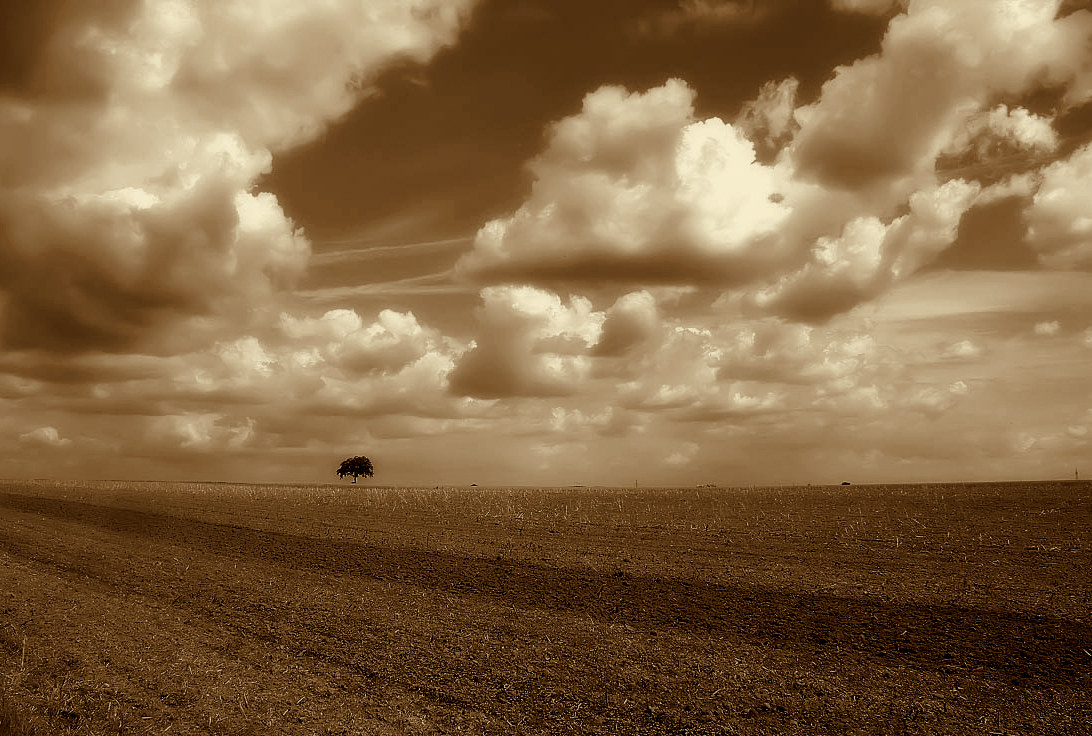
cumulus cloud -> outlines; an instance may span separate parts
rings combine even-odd
[[[1061,329],[1060,321],[1054,320],[1052,321],[1045,321],[1034,324],[1034,332],[1036,335],[1045,337],[1057,335]]]
[[[49,426],[44,426],[19,435],[20,441],[25,444],[46,447],[59,448],[68,446],[72,444],[71,440],[61,436],[59,431],[55,427]]]
[[[297,318],[284,313],[281,318],[281,327],[285,334],[293,339],[297,350],[313,345],[319,348],[323,359],[348,372],[361,374],[395,372],[442,346],[445,340],[436,330],[422,326],[412,312],[402,313],[387,309],[381,311],[374,323],[367,326],[355,311],[345,309],[329,310],[319,318]],[[305,350],[298,359],[305,361],[310,354]]]
[[[810,259],[801,269],[783,276],[772,286],[758,290],[752,299],[758,306],[799,321],[822,321],[878,294],[895,282],[916,272],[955,240],[961,217],[973,203],[979,191],[979,186],[956,179],[937,187],[915,193],[909,200],[909,213],[885,224],[874,216],[861,217],[848,222],[839,238],[821,237],[813,247]]]
[[[815,103],[796,108],[797,82],[792,79],[766,84],[732,124],[693,116],[694,93],[678,79],[640,93],[608,85],[586,95],[581,112],[552,125],[544,151],[529,164],[535,179],[529,196],[513,214],[490,221],[477,234],[473,250],[457,263],[459,275],[488,283],[516,282],[577,289],[587,282],[631,285],[688,284],[703,288],[729,288],[738,304],[796,320],[819,323],[876,297],[920,270],[956,241],[961,219],[972,207],[1034,192],[1037,181],[1030,170],[1008,175],[997,163],[1013,152],[1028,155],[1025,168],[1036,166],[1061,145],[1050,119],[996,99],[1028,92],[1034,84],[1047,83],[1073,92],[1090,57],[1072,38],[1075,29],[1092,23],[1092,14],[1076,13],[1057,19],[1055,5],[1014,2],[1008,10],[993,2],[958,4],[919,0],[892,20],[879,53],[837,70]],[[1057,242],[1044,194],[1043,205],[1029,212],[1034,243]],[[1043,189],[1068,189],[1080,172],[1048,172]],[[1070,228],[1073,221],[1060,214],[1056,219]]]
[[[1075,37],[1092,32],[1092,14],[1076,13],[1056,20],[1059,3],[981,0],[953,3],[942,0],[918,0],[891,21],[880,53],[836,70],[835,76],[824,85],[820,100],[795,112],[802,127],[793,144],[793,155],[799,169],[827,185],[855,189],[891,185],[897,191],[931,175],[937,158],[966,125],[999,95],[1018,95],[1039,84],[1068,86],[1067,97],[1075,97],[1089,66],[1089,49]],[[1009,132],[1019,129],[1009,119]]]
[[[255,404],[272,395],[280,402],[293,404],[295,409],[321,415],[337,414],[378,415],[398,413],[432,415],[450,415],[458,412],[447,394],[447,377],[464,346],[429,327],[421,325],[413,313],[382,310],[370,324],[353,310],[337,309],[316,317],[296,317],[283,313],[279,332],[262,341],[252,335],[218,344],[209,351],[187,359],[189,369],[176,372],[177,389],[199,396],[203,391],[215,391],[220,398]]]
[[[472,403],[448,394],[447,377],[465,346],[418,322],[413,314],[385,310],[368,320],[351,310],[335,310],[316,317],[283,317],[280,329],[218,341],[199,350],[162,357],[89,354],[70,357],[63,365],[43,353],[8,354],[5,369],[12,373],[0,381],[0,401],[10,393],[40,411],[64,411],[71,415],[147,417],[151,449],[236,449],[266,443],[312,441],[329,433],[322,423],[332,417],[415,417],[440,420],[474,413]],[[17,373],[36,375],[38,380],[22,379]]]
[[[636,420],[631,414],[618,407],[608,406],[598,409],[588,409],[553,407],[550,411],[549,427],[551,431],[568,436],[581,436],[590,431],[602,435],[623,435],[635,426]]]
[[[937,416],[951,409],[958,401],[962,397],[968,394],[969,388],[963,380],[957,380],[945,386],[925,386],[917,388],[911,391],[901,403],[904,408],[915,410],[931,416]]]
[[[694,92],[679,79],[639,93],[607,85],[585,96],[582,111],[551,126],[544,151],[529,164],[535,179],[529,196],[513,214],[487,222],[456,269],[464,278],[489,283],[515,282],[578,289],[586,282],[643,285],[671,283],[732,290],[730,299],[767,313],[816,324],[874,298],[927,265],[956,241],[961,219],[972,207],[1036,191],[1034,168],[1061,146],[1050,119],[999,99],[1016,98],[1042,83],[1062,89],[1059,110],[1080,101],[1079,87],[1092,56],[1074,37],[1080,29],[1092,30],[1092,14],[1080,12],[1057,18],[1058,3],[918,0],[892,19],[879,53],[837,69],[814,103],[797,107],[795,79],[766,83],[733,123],[694,117]],[[1083,262],[1083,247],[1060,229],[1075,227],[1069,211],[1092,199],[1069,196],[1063,204],[1054,203],[1048,192],[1080,190],[1080,156],[1073,156],[1069,169],[1057,166],[1045,175],[1040,202],[1028,212],[1032,240],[1047,259]],[[887,13],[893,3],[842,3],[838,9]],[[1024,170],[1013,174],[1008,157],[1020,154]]]
[[[716,118],[700,121],[693,118],[693,92],[682,81],[674,80],[643,93],[631,93],[619,87],[603,87],[585,97],[582,112],[553,125],[546,150],[529,165],[536,178],[530,198],[511,216],[490,221],[478,232],[473,252],[459,262],[460,273],[488,281],[637,281],[653,283],[744,279],[772,255],[769,241],[789,211],[778,202],[778,172],[755,161],[754,145],[738,130]]]
[[[253,436],[254,421],[248,417],[237,418],[227,417],[218,413],[195,413],[157,417],[150,421],[150,430],[153,440],[158,440],[169,450],[176,450],[198,452],[209,452],[242,449]]]
[[[995,137],[1020,149],[1028,149],[1051,152],[1057,148],[1059,141],[1049,119],[1029,112],[1025,109],[1018,107],[1010,110],[1007,106],[1002,104],[990,111],[985,117],[984,124],[979,120],[972,120],[971,129],[981,126]]]
[[[830,330],[768,318],[718,330],[716,340],[709,349],[721,379],[806,385],[843,381],[854,376],[864,376],[866,367],[878,365],[878,348],[868,335],[850,331]]]
[[[663,460],[665,464],[671,466],[685,466],[690,464],[694,459],[700,450],[700,445],[693,442],[687,442],[671,453]]]
[[[1073,152],[1067,159],[1055,162],[1044,169],[1042,183],[1025,213],[1028,225],[1027,242],[1038,253],[1040,261],[1046,266],[1062,269],[1092,269],[1092,145],[1084,145]]]
[[[593,310],[590,301],[583,297],[572,297],[567,305],[554,293],[528,286],[494,286],[482,290],[483,306],[477,311],[478,329],[476,342],[459,361],[449,378],[452,390],[457,394],[487,399],[516,396],[549,396],[573,393],[589,372],[590,366],[586,352],[599,341],[606,315]]]
[[[947,345],[941,352],[942,359],[957,360],[970,360],[980,357],[982,353],[982,348],[975,341],[965,339]]]
[[[147,1],[63,6],[66,19],[34,77],[0,104],[0,432],[14,448],[91,446],[93,436],[130,456],[216,468],[217,456],[304,457],[366,442],[413,466],[425,452],[453,466],[489,436],[507,472],[523,472],[529,458],[556,468],[558,456],[609,483],[628,477],[635,452],[650,459],[666,480],[715,470],[735,479],[755,456],[767,467],[838,461],[884,474],[894,457],[951,457],[955,473],[964,457],[938,425],[1007,460],[1009,437],[989,429],[997,397],[988,387],[1035,337],[1062,334],[1052,315],[1072,315],[1087,293],[1087,274],[1038,272],[1034,289],[1013,275],[921,273],[956,238],[963,215],[978,205],[1019,198],[1028,226],[1027,242],[1048,268],[1088,269],[1090,152],[1065,133],[1066,110],[1088,98],[1090,14],[1046,2],[831,0],[838,11],[895,16],[880,53],[835,71],[817,99],[801,107],[795,78],[759,86],[732,122],[695,116],[695,92],[679,79],[639,92],[608,85],[588,93],[579,112],[554,123],[529,168],[534,183],[520,206],[480,228],[454,287],[435,274],[396,282],[400,295],[483,287],[475,324],[451,338],[405,309],[344,309],[349,298],[391,296],[391,284],[327,289],[302,314],[276,295],[306,267],[309,240],[260,183],[277,153],[312,139],[372,91],[373,76],[398,59],[424,60],[453,39],[470,2],[330,2],[298,8],[279,2]],[[751,20],[743,3],[685,0],[657,19],[662,30]],[[1071,417],[1054,430],[1030,420],[1015,446],[1039,452],[1063,436],[1085,443],[1091,423]],[[1076,365],[1092,337],[1082,321],[1071,339],[1038,341],[1039,364]],[[1029,387],[1034,366],[1021,364],[1003,375],[1007,386]],[[365,258],[361,251],[327,256],[331,267]],[[1023,390],[1045,414],[1059,404]],[[1048,102],[1025,95],[1043,83]],[[1023,331],[1006,344],[989,337]]]
[[[594,347],[592,354],[602,356],[619,356],[648,343],[659,331],[661,320],[658,307],[654,297],[646,290],[623,295],[606,312],[600,337]]]
[[[858,332],[808,326],[771,318],[701,328],[675,319],[665,324],[654,347],[612,374],[604,370],[599,377],[617,380],[617,393],[624,407],[636,411],[670,416],[681,422],[721,422],[743,423],[764,418],[787,417],[807,407],[825,407],[831,411],[852,413],[860,409],[858,398],[867,395],[895,403],[910,389],[894,379],[899,370],[897,358],[890,357],[867,335]],[[875,385],[886,385],[882,399]]]
[[[1030,181],[1030,174],[1048,160],[1060,145],[1060,139],[1053,127],[1053,118],[1033,114],[1024,108],[1001,104],[988,111],[984,110],[967,118],[955,132],[937,161],[937,169],[946,177],[973,176],[1000,189],[1014,190],[1026,184],[1021,179]],[[1002,193],[998,191],[988,197],[995,199]]]
[[[192,2],[153,0],[141,3],[116,3],[109,14],[70,3],[63,5],[59,26],[29,86],[0,101],[0,163],[7,175],[0,184],[0,338],[7,347],[43,347],[60,351],[96,348],[123,349],[184,318],[237,312],[298,276],[308,257],[309,243],[271,194],[253,191],[258,177],[270,170],[272,153],[307,140],[355,105],[382,67],[398,59],[423,60],[453,39],[469,2],[332,2],[305,8],[277,2]]]

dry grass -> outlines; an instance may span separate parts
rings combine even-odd
[[[1081,483],[758,489],[407,489],[358,486],[244,486],[223,484],[18,483],[0,490],[0,733],[155,733],[418,734],[457,733],[840,734],[1089,733],[1089,635],[1092,485]]]

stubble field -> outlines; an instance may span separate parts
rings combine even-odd
[[[1092,484],[1086,482],[777,488],[599,489],[403,489],[356,486],[264,486],[209,484],[0,482],[0,735],[5,734],[966,734],[1092,734]]]

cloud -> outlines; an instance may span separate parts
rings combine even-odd
[[[871,187],[895,187],[895,192],[919,184],[899,182],[931,177],[936,159],[971,119],[980,113],[996,96],[1023,94],[1036,85],[1066,86],[1066,99],[1076,103],[1089,68],[1089,49],[1075,40],[1076,33],[1092,31],[1092,14],[1076,13],[1056,21],[1059,2],[999,2],[980,0],[952,3],[941,0],[919,0],[891,21],[880,53],[837,69],[833,78],[824,84],[819,101],[795,112],[802,128],[793,143],[793,157],[799,170],[826,185],[861,190]]]
[[[884,15],[895,9],[904,7],[910,0],[830,0],[830,4],[833,9],[841,12],[856,13],[871,15]]]
[[[868,335],[850,331],[822,329],[807,325],[787,323],[782,320],[769,318],[721,330],[717,345],[713,349],[719,376],[726,379],[804,385],[815,385],[830,382],[841,382],[848,378],[864,375],[868,366],[878,367],[880,363],[878,349],[875,343]]]
[[[422,61],[453,40],[470,2],[331,2],[304,9],[276,2],[192,2],[153,0],[142,3],[117,3],[109,14],[67,3],[30,85],[0,101],[0,163],[7,175],[0,185],[0,338],[7,347],[41,347],[60,352],[95,349],[122,350],[155,339],[166,325],[215,315],[240,314],[301,274],[309,253],[309,242],[270,193],[254,191],[259,177],[270,170],[272,154],[314,137],[369,92],[378,70],[398,60]]]
[[[550,411],[549,427],[554,432],[573,438],[584,436],[590,431],[602,435],[624,435],[637,424],[633,415],[620,408],[608,406],[595,411],[576,408],[553,407]]]
[[[744,279],[772,255],[769,241],[789,211],[779,203],[777,171],[756,162],[753,145],[736,128],[715,118],[697,122],[693,117],[693,92],[682,82],[674,80],[643,93],[631,93],[619,87],[603,87],[585,97],[582,112],[553,125],[546,150],[529,165],[536,178],[530,198],[511,216],[490,221],[478,233],[473,251],[457,264],[460,274],[487,281],[637,281],[651,283]]]
[[[447,377],[465,346],[418,322],[414,314],[383,309],[370,324],[353,310],[337,309],[316,317],[295,317],[282,313],[279,330],[261,340],[251,335],[218,344],[208,351],[187,357],[188,370],[175,370],[175,389],[195,399],[210,391],[219,401],[261,405],[271,397],[297,414],[379,416],[401,413],[428,416],[452,416],[458,414],[458,402],[447,394]]]
[[[674,8],[639,18],[631,27],[638,36],[671,36],[685,30],[698,31],[715,27],[737,25],[751,25],[768,16],[771,4],[770,0],[762,2],[758,0],[678,0]]]
[[[366,326],[354,310],[338,309],[329,311],[319,318],[297,318],[282,313],[281,326],[286,336],[292,339],[297,350],[313,345],[318,348],[324,360],[351,374],[367,374],[396,372],[441,346],[445,342],[437,331],[420,325],[412,312],[402,313],[387,309],[381,311],[374,323]]]
[[[701,448],[699,444],[692,442],[685,443],[666,457],[663,462],[667,465],[672,466],[686,466],[693,462]]]
[[[1006,15],[991,5],[978,10],[989,21],[979,33],[977,13],[925,1],[892,20],[882,52],[837,71],[815,103],[794,109],[797,84],[793,78],[766,85],[733,124],[693,116],[694,92],[678,79],[640,93],[608,85],[586,95],[581,112],[552,125],[544,151],[528,166],[535,178],[529,197],[513,214],[490,221],[477,234],[473,250],[459,260],[455,273],[471,282],[536,284],[553,288],[686,284],[705,290],[732,288],[732,300],[758,311],[816,324],[871,300],[922,269],[956,241],[962,216],[975,206],[1035,191],[1032,170],[1060,146],[1050,120],[1017,106],[990,103],[995,95],[1024,93],[1034,81],[1071,84],[1084,57],[1064,43],[1041,61],[1011,39],[1026,31],[1034,48],[1060,43],[1077,21],[1023,6]],[[1020,153],[1026,171],[1003,178],[1012,151]],[[1012,51],[1001,65],[986,64],[986,56]],[[921,86],[923,105],[904,110]],[[939,178],[936,165],[945,155],[947,168]],[[1039,216],[1041,234],[1049,217]],[[963,167],[967,178],[952,176]]]
[[[812,248],[809,261],[801,268],[780,278],[774,285],[757,290],[752,298],[754,303],[761,308],[798,321],[821,322],[879,294],[892,284],[915,273],[955,240],[960,219],[973,203],[979,191],[979,186],[956,179],[937,187],[917,192],[909,200],[909,213],[885,224],[874,216],[860,217],[848,222],[839,238],[821,237]]]
[[[1016,194],[1027,186],[1023,180],[1030,180],[1029,175],[1050,159],[1059,146],[1061,141],[1053,126],[1052,118],[1034,114],[1021,107],[1012,107],[1002,104],[988,111],[984,110],[970,117],[955,131],[937,162],[937,169],[946,177],[974,177],[982,181],[988,181],[998,190],[983,199],[988,200],[1004,196],[1003,190]]]
[[[1011,110],[1003,103],[987,113],[984,120],[971,120],[970,127],[984,129],[997,138],[1019,149],[1028,149],[1052,152],[1058,147],[1058,137],[1051,125],[1050,119],[1030,113],[1026,109],[1018,107]]]
[[[164,446],[182,446],[172,438],[183,437],[187,447],[217,448],[240,433],[235,430],[253,420],[252,433],[256,438],[281,418],[288,418],[287,435],[316,430],[304,420],[308,417],[387,417],[398,414],[430,418],[472,415],[473,405],[448,393],[447,376],[466,346],[418,323],[414,314],[383,310],[371,322],[351,310],[332,310],[318,317],[283,317],[281,328],[216,342],[199,350],[164,357],[83,355],[69,358],[63,370],[47,368],[56,361],[41,353],[8,354],[7,376],[0,380],[0,392],[26,399],[22,407],[80,415],[157,418],[156,436]],[[39,376],[39,380],[20,379],[15,371]],[[113,371],[99,371],[100,365],[114,365]]]
[[[944,347],[940,354],[942,359],[953,360],[971,360],[982,356],[982,348],[972,340],[965,339],[950,344]]]
[[[789,141],[799,128],[794,114],[799,83],[795,78],[788,78],[778,82],[768,82],[763,85],[756,99],[745,103],[735,124],[758,148],[767,158],[771,158]]]
[[[957,380],[946,386],[925,386],[912,391],[902,403],[905,408],[920,411],[927,415],[937,416],[951,409],[961,397],[965,396],[969,391],[967,384],[961,380]]]
[[[1077,30],[1092,26],[1092,14],[1074,13],[1058,19],[1056,4],[974,2],[959,4],[920,0],[892,19],[879,53],[837,69],[814,103],[796,107],[797,80],[766,83],[731,125],[717,118],[695,119],[693,90],[677,79],[640,93],[609,85],[586,95],[581,111],[550,126],[545,149],[528,165],[535,182],[520,208],[481,227],[472,250],[458,261],[455,273],[472,283],[529,283],[557,289],[586,289],[588,284],[620,288],[666,284],[688,285],[704,291],[729,289],[719,303],[736,305],[748,314],[770,314],[817,324],[875,298],[922,269],[956,241],[962,216],[976,206],[1036,191],[1036,169],[1062,145],[1050,118],[998,99],[1017,98],[1043,83],[1059,89],[1058,111],[1079,102],[1081,79],[1092,58],[1073,38]],[[1058,240],[1047,205],[1028,211],[1034,239],[1044,251]],[[1071,191],[1081,175],[1053,169],[1043,185]],[[891,3],[842,4],[839,9],[887,13]],[[1053,219],[1072,227],[1066,211]],[[1080,252],[1063,257],[1081,261]]]
[[[1044,169],[1041,184],[1025,213],[1028,229],[1026,239],[1029,245],[1037,251],[1040,261],[1046,266],[1059,269],[1092,269],[1092,145],[1086,144],[1073,152],[1067,159],[1055,162]]]
[[[49,426],[44,426],[19,435],[20,441],[25,444],[46,447],[58,448],[70,446],[72,443],[71,439],[63,438],[55,427]]]
[[[660,331],[661,321],[658,307],[654,297],[646,290],[622,295],[606,312],[600,336],[591,354],[599,356],[621,356],[649,342]]]
[[[859,332],[795,324],[772,318],[715,325],[715,318],[706,316],[709,326],[697,327],[692,320],[666,320],[653,343],[620,365],[600,363],[595,374],[598,382],[588,387],[588,397],[617,396],[616,401],[631,411],[667,417],[680,422],[727,422],[738,424],[788,417],[807,408],[823,406],[829,411],[851,413],[859,408],[855,397],[870,394],[879,397],[877,385],[885,385],[883,402],[897,402],[914,387],[899,378],[898,355],[888,355],[866,335]]]
[[[488,442],[493,460],[475,482],[632,479],[634,455],[649,458],[650,480],[811,481],[836,466],[881,480],[928,473],[964,477],[971,455],[989,459],[987,474],[1024,475],[1045,452],[1077,452],[1092,425],[1072,409],[1092,335],[1082,310],[1088,303],[1089,148],[1065,131],[1088,88],[1088,13],[1054,14],[1049,3],[836,2],[840,11],[894,15],[881,52],[835,72],[818,98],[801,107],[800,83],[779,77],[756,89],[733,122],[695,115],[695,91],[678,79],[640,92],[609,85],[590,92],[577,113],[553,123],[529,169],[533,182],[522,203],[480,229],[453,282],[446,271],[353,285],[283,294],[309,263],[331,272],[412,254],[454,260],[463,240],[396,241],[383,229],[316,246],[353,246],[311,259],[309,240],[261,183],[275,156],[313,138],[374,89],[375,75],[404,60],[423,61],[453,39],[469,3],[328,2],[301,10],[284,3],[149,2],[63,5],[63,22],[35,72],[0,103],[0,431],[13,451],[0,457],[0,474],[25,473],[34,446],[108,449],[110,474],[250,475],[260,457],[262,479],[326,478],[330,453],[378,453],[395,483],[467,477],[469,460]],[[967,211],[1001,201],[1027,219],[1027,244],[1053,272],[950,272],[933,259],[954,243]],[[674,32],[706,23],[748,22],[739,3],[685,2],[673,6]],[[412,295],[481,291],[474,324],[460,324],[456,308],[430,323],[431,303],[409,312]],[[1022,439],[994,426],[999,406],[1021,422]],[[1012,439],[1028,451],[1014,460]]]
[[[456,394],[488,399],[518,396],[553,396],[573,393],[588,374],[590,364],[585,353],[599,341],[606,315],[593,311],[590,301],[583,297],[572,297],[567,305],[555,293],[527,286],[494,286],[481,290],[483,305],[477,312],[478,330],[475,342],[469,351],[463,355],[449,377],[451,388]]]
[[[150,421],[150,434],[152,441],[157,442],[167,451],[212,452],[238,450],[246,446],[253,436],[254,421],[248,417],[238,418],[230,418],[218,413],[201,413],[156,417]]]
[[[1049,337],[1057,335],[1061,329],[1060,321],[1054,320],[1036,323],[1034,326],[1034,333],[1039,336]]]

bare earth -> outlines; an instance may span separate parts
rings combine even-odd
[[[357,486],[260,486],[205,484],[11,482],[0,482],[0,734],[930,734],[1092,734],[1092,484],[1086,482],[720,489],[398,489]]]

